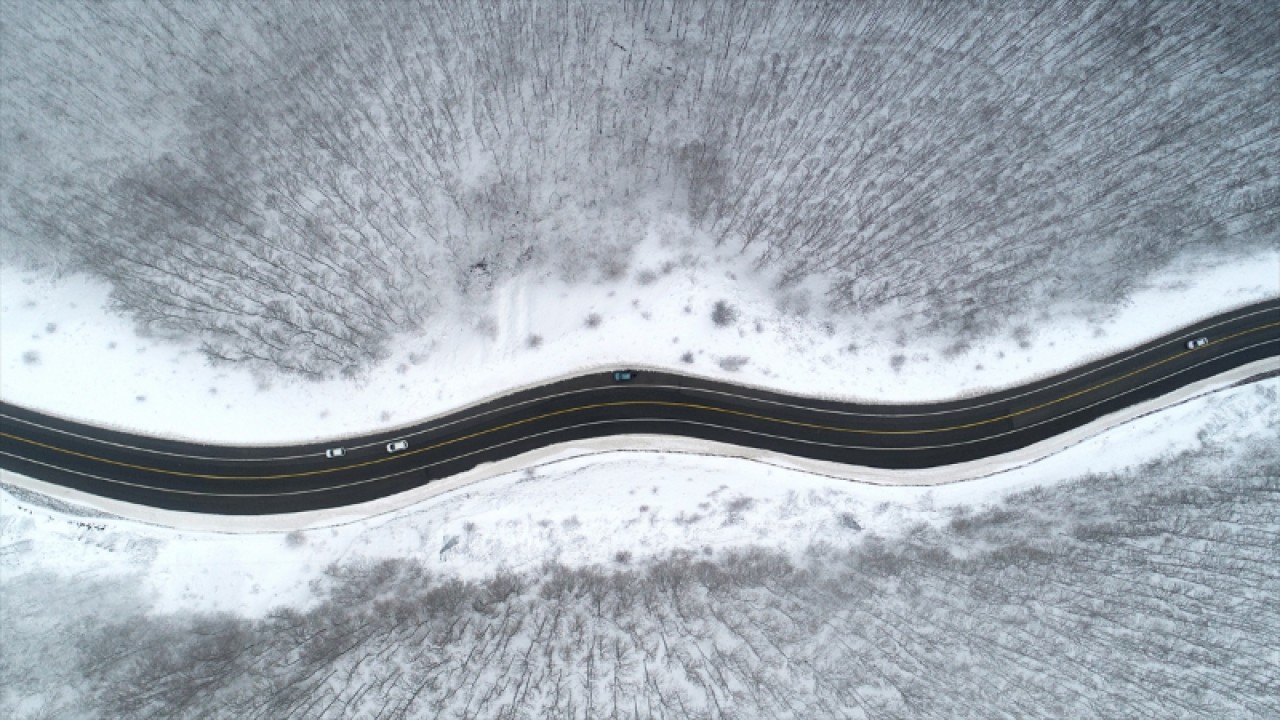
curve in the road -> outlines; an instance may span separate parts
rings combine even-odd
[[[913,469],[954,464],[1010,452],[1080,426],[1114,412],[1255,361],[1280,356],[1280,299],[1223,314],[1102,360],[1036,382],[974,398],[921,405],[865,405],[796,396],[663,372],[639,372],[631,382],[615,382],[611,374],[585,375],[525,390],[405,429],[345,441],[345,456],[326,458],[327,445],[312,444],[284,447],[215,446],[130,434],[58,418],[0,402],[0,467],[43,481],[110,498],[168,509],[220,514],[259,515],[331,508],[393,495],[475,467],[557,443],[622,434],[679,435],[852,465],[896,469]],[[406,439],[409,448],[388,454],[386,444]],[[1189,350],[1187,340],[1208,337],[1208,344]]]

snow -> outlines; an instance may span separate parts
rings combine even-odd
[[[153,434],[224,443],[267,444],[334,438],[399,427],[510,391],[514,385],[537,385],[568,375],[627,367],[667,369],[798,393],[879,402],[929,401],[968,395],[1017,384],[1100,357],[1218,312],[1280,295],[1280,251],[1172,267],[1133,297],[1132,302],[1101,323],[1067,317],[1035,328],[1028,336],[991,338],[963,354],[947,354],[943,338],[901,338],[890,318],[825,318],[814,312],[802,317],[780,311],[766,282],[742,256],[700,257],[686,227],[656,221],[633,251],[632,275],[618,282],[566,284],[548,277],[523,275],[496,289],[487,304],[449,309],[420,335],[399,339],[392,357],[361,379],[320,382],[263,379],[243,370],[210,367],[192,344],[139,335],[128,319],[107,312],[108,287],[79,276],[53,280],[9,266],[0,266],[0,393],[4,400],[67,417]],[[710,319],[712,305],[723,298],[740,310],[736,326],[719,329]],[[737,372],[720,368],[719,361],[734,356],[750,358]],[[601,316],[598,328],[585,323],[591,312]],[[655,275],[646,285],[638,279],[644,269]],[[692,365],[680,361],[685,352],[694,353]],[[535,349],[528,339],[536,334],[542,341]],[[895,371],[893,357],[904,357]]]
[[[950,398],[1017,383],[1104,355],[1225,309],[1280,295],[1280,252],[1222,262],[1216,266],[1171,268],[1104,323],[1068,320],[1038,329],[1028,343],[1005,337],[950,359],[928,339],[901,347],[892,328],[873,318],[846,322],[829,333],[822,320],[780,314],[745,262],[732,257],[695,260],[657,227],[635,254],[658,276],[653,282],[567,285],[545,278],[524,277],[497,289],[489,307],[454,312],[440,323],[455,329],[403,340],[392,359],[360,381],[266,382],[243,371],[210,368],[191,345],[138,335],[127,320],[106,311],[107,288],[76,276],[53,281],[9,266],[0,269],[0,397],[45,411],[144,432],[219,442],[286,442],[387,429],[466,405],[518,383],[535,384],[568,374],[626,366],[674,369],[808,394],[891,402]],[[1256,436],[1277,411],[1278,379],[1231,388],[1260,365],[1202,383],[1024,452],[961,467],[905,474],[843,468],[674,438],[617,438],[548,448],[387,500],[325,513],[243,520],[145,511],[58,490],[51,494],[116,514],[81,517],[32,499],[22,488],[50,489],[27,478],[4,472],[0,499],[0,568],[7,579],[35,571],[86,577],[136,576],[157,610],[228,610],[259,615],[281,604],[306,606],[313,582],[330,563],[420,554],[441,571],[467,577],[485,577],[496,568],[527,569],[553,559],[567,564],[623,562],[680,548],[695,552],[754,542],[797,553],[817,542],[846,543],[870,533],[893,536],[919,522],[939,522],[957,504],[982,505],[1011,490],[1136,464],[1170,451],[1197,447],[1201,431]],[[710,307],[721,298],[739,307],[738,327],[716,328],[710,320]],[[722,371],[714,361],[733,354],[751,357],[739,372]],[[890,358],[910,352],[901,370],[891,369]],[[495,332],[472,331],[486,316]],[[603,318],[595,329],[584,322],[593,311]],[[678,360],[687,349],[696,355],[691,367]],[[533,333],[544,339],[535,350],[526,342]],[[664,258],[677,264],[663,274]]]
[[[1280,378],[1240,386],[1223,386],[1159,412],[1139,417],[1044,459],[975,481],[934,487],[893,487],[850,482],[799,470],[710,456],[627,451],[584,457],[550,457],[536,468],[519,469],[387,512],[330,516],[303,530],[239,533],[210,529],[178,529],[110,516],[77,517],[19,496],[24,479],[5,472],[0,508],[0,570],[10,580],[27,573],[50,572],[83,579],[137,576],[141,591],[157,612],[226,610],[258,617],[280,604],[305,608],[312,600],[311,585],[329,564],[419,555],[433,570],[466,578],[487,577],[497,568],[532,569],[551,559],[570,565],[618,563],[620,552],[630,553],[629,563],[677,549],[700,553],[749,543],[798,554],[817,543],[844,546],[870,534],[893,538],[919,523],[945,523],[956,506],[982,507],[1007,493],[1088,473],[1115,471],[1171,453],[1200,448],[1205,432],[1228,442],[1264,437],[1279,411]]]

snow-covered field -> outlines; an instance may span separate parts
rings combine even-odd
[[[127,321],[105,311],[106,289],[75,277],[53,282],[10,268],[0,269],[3,328],[0,393],[4,399],[73,417],[147,432],[226,442],[285,441],[368,431],[444,412],[508,386],[618,364],[679,369],[806,393],[895,401],[942,398],[1012,384],[1102,355],[1217,311],[1280,294],[1280,253],[1203,268],[1173,268],[1105,323],[1071,320],[950,357],[926,345],[898,346],[891,330],[871,319],[838,330],[863,338],[857,349],[841,348],[825,329],[753,300],[748,267],[713,277],[691,261],[642,285],[564,287],[548,281],[523,280],[497,292],[489,333],[470,330],[406,341],[396,358],[360,382],[262,383],[236,370],[210,368],[193,348],[135,334]],[[1008,489],[1141,462],[1171,450],[1194,446],[1201,431],[1231,427],[1244,434],[1260,432],[1259,418],[1275,415],[1276,379],[1191,400],[1084,441],[1044,460],[966,484],[935,487],[879,487],[836,479],[794,468],[700,455],[621,451],[582,456],[548,453],[536,468],[520,469],[400,508],[381,506],[367,518],[351,512],[313,517],[276,532],[244,533],[180,530],[110,517],[79,519],[6,494],[2,502],[5,575],[40,570],[75,576],[141,572],[158,607],[263,612],[274,605],[306,603],[309,583],[330,563],[360,557],[422,555],[447,572],[480,577],[499,567],[528,570],[551,558],[570,565],[615,562],[621,552],[638,557],[680,549],[764,543],[792,550],[842,538],[852,524],[884,535],[938,516],[937,507],[982,501]],[[742,312],[736,327],[718,328],[709,319],[710,306],[724,297]],[[720,369],[715,359],[738,354],[752,359],[736,373]],[[640,256],[676,257],[678,251],[653,238]],[[598,328],[584,323],[590,313],[600,314]],[[687,350],[696,356],[692,366],[678,359]],[[526,340],[535,333],[544,339],[535,349]],[[890,358],[910,353],[897,370]]]
[[[129,320],[105,311],[108,288],[78,276],[52,281],[35,274],[0,265],[0,398],[68,417],[149,433],[216,442],[260,444],[338,437],[408,424],[523,385],[539,384],[564,375],[626,366],[670,369],[806,394],[889,402],[943,399],[1016,384],[1108,354],[1217,312],[1280,294],[1280,252],[1171,267],[1103,322],[1060,316],[1005,337],[985,339],[966,352],[949,351],[943,338],[902,338],[888,316],[829,320],[816,310],[803,316],[778,309],[769,290],[741,256],[698,257],[683,228],[658,226],[633,251],[635,274],[616,283],[567,285],[546,278],[522,277],[496,289],[490,307],[457,309],[440,318],[421,336],[402,339],[392,358],[361,379],[314,383],[290,380],[266,381],[242,370],[210,367],[193,345],[137,335]],[[723,298],[740,313],[731,327],[719,327],[711,321],[712,306]]]
[[[136,576],[158,612],[225,610],[256,617],[277,606],[306,607],[312,598],[311,585],[330,564],[398,557],[417,558],[443,574],[482,579],[501,569],[529,571],[552,559],[568,566],[637,562],[678,549],[717,551],[743,545],[762,545],[795,554],[822,542],[841,547],[872,534],[891,539],[919,523],[945,523],[959,504],[980,508],[1007,493],[1086,474],[1116,471],[1172,453],[1196,449],[1211,435],[1217,443],[1264,438],[1277,419],[1280,378],[1242,386],[1226,388],[1125,424],[1034,464],[980,480],[931,488],[874,486],[725,458],[626,452],[565,460],[531,470],[519,470],[381,515],[333,522],[302,530],[250,533],[180,530],[107,516],[68,514],[9,487],[0,498],[0,564],[7,579],[41,571],[84,581]]]

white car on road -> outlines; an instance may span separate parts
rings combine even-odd
[[[1208,344],[1208,338],[1204,337],[1190,340],[1186,342],[1187,349],[1192,350],[1202,347]]]
[[[407,440],[398,440],[386,445],[387,453],[393,453],[404,450],[408,448],[408,444]]]

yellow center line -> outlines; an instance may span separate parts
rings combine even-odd
[[[330,467],[318,470],[258,476],[235,476],[195,473],[157,468],[98,457],[2,432],[0,437],[74,456],[120,467],[174,476],[216,480],[270,480],[296,478],[328,474],[381,464],[409,456],[429,452],[443,447],[515,427],[554,417],[596,409],[626,406],[653,406],[692,409],[738,416],[756,420],[816,430],[865,435],[918,435],[948,432],[1001,422],[1085,395],[1198,351],[1185,350],[1179,353],[1079,391],[1033,406],[992,418],[951,426],[910,430],[872,430],[815,424],[700,404],[663,401],[619,401],[591,404],[554,411],[496,426],[419,448],[355,464]],[[1213,341],[1207,345],[1215,345],[1246,335],[1280,326],[1280,321],[1248,329]]]

